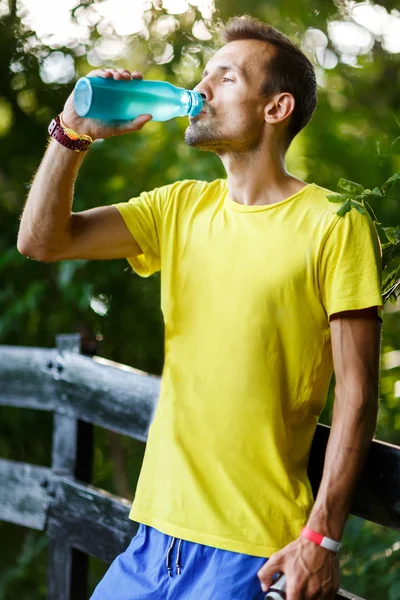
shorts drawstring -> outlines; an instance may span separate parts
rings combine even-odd
[[[176,561],[176,572],[179,576],[181,573],[180,557],[180,553],[181,547],[182,539],[179,539],[177,552]]]
[[[168,573],[169,576],[172,577],[172,568],[170,562],[171,556],[174,546],[176,539],[177,538],[173,537],[172,536],[170,544],[167,550],[166,561],[166,565]],[[181,573],[180,555],[181,549],[182,540],[180,539],[179,538],[176,560],[176,574],[180,575]]]
[[[175,537],[172,537],[170,545],[168,548],[167,553],[166,560],[166,564],[168,572],[168,574],[171,578],[172,574],[172,569],[170,565],[170,556],[172,552],[174,545],[175,541]]]

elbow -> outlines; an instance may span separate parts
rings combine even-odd
[[[30,257],[33,258],[29,245],[25,239],[19,234],[17,240],[17,249],[20,254],[26,257]]]
[[[44,247],[33,244],[27,239],[20,235],[19,234],[17,241],[17,249],[19,253],[23,256],[36,260],[40,262],[56,262],[57,258],[50,252]]]

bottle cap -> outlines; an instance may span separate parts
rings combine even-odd
[[[80,117],[84,117],[88,113],[92,103],[93,90],[88,77],[81,77],[77,82],[75,86],[74,93],[74,107],[76,112]]]

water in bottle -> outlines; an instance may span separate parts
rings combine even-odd
[[[174,86],[168,82],[136,79],[128,80],[116,80],[112,78],[94,77],[82,77],[77,81],[74,91],[74,104],[75,110],[80,117],[101,119],[102,121],[131,120],[142,114],[151,114],[154,121],[164,121],[181,116],[195,116],[201,111],[203,103],[202,96],[197,92]]]

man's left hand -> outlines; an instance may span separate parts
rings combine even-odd
[[[286,600],[334,600],[339,587],[339,564],[338,555],[304,538],[300,537],[272,556],[257,573],[261,582],[261,586],[264,592],[271,586],[274,573],[283,572],[287,578],[286,595]]]

